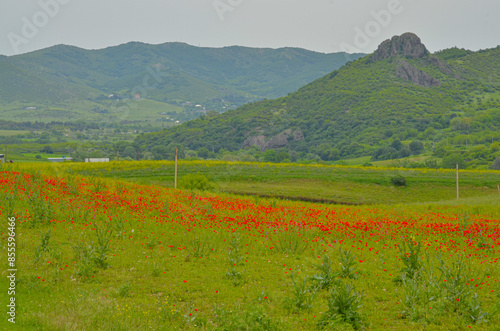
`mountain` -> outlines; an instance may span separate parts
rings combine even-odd
[[[193,118],[211,110],[222,111],[252,101],[283,96],[350,61],[358,58],[364,54],[351,55],[343,53],[325,54],[295,48],[263,49],[242,47],[206,48],[192,46],[182,43],[168,43],[157,45],[132,42],[99,50],[87,50],[71,46],[60,45],[29,53],[10,57],[0,56],[0,116],[4,119],[39,117],[44,120],[54,117],[58,119],[72,120],[81,118],[89,120],[137,120],[148,121],[165,117],[158,113],[166,113],[185,121],[185,111],[190,111]],[[125,107],[136,115],[131,116],[120,114],[119,109]],[[34,116],[33,107],[38,108]]]
[[[375,160],[406,156],[412,152],[408,146],[411,141],[426,142],[426,148],[431,149],[440,144],[459,145],[480,144],[500,137],[500,47],[476,52],[454,48],[431,54],[417,35],[406,33],[383,42],[374,53],[350,63],[304,86],[297,91],[285,97],[252,103],[216,116],[207,116],[161,132],[138,137],[137,142],[150,150],[155,146],[180,146],[193,150],[204,148],[215,151],[223,148],[232,151],[254,146],[263,151],[280,149],[301,154],[303,158],[308,154],[316,154],[324,160],[334,160],[373,154]]]

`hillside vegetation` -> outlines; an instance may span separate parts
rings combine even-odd
[[[343,53],[325,54],[295,48],[263,49],[240,47],[202,48],[180,43],[169,43],[153,45],[134,42],[99,50],[87,50],[70,46],[60,45],[22,55],[0,58],[0,116],[4,119],[20,121],[20,118],[43,121],[60,120],[79,120],[118,122],[139,121],[128,113],[142,113],[141,122],[159,121],[168,123],[176,120],[183,121],[195,118],[212,110],[221,112],[251,101],[282,96],[341,66],[350,60],[359,58],[362,54],[351,55]],[[143,112],[147,107],[155,109],[153,113]]]
[[[298,158],[315,158],[330,161],[370,155],[373,161],[398,158],[424,153],[440,158],[451,156],[473,162],[474,166],[489,166],[498,154],[498,146],[492,143],[500,140],[500,47],[476,52],[452,49],[430,54],[417,36],[409,33],[384,42],[375,53],[353,62],[301,88],[296,92],[285,97],[248,104],[218,116],[206,116],[172,129],[139,137],[136,141],[144,147],[151,149],[157,146],[179,146],[193,150],[207,149],[216,152],[221,149],[233,151],[256,145],[263,152],[270,150],[283,150],[289,154],[298,153]]]

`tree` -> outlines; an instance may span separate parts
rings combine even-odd
[[[52,146],[47,145],[43,147],[40,152],[48,154],[53,154],[54,152],[52,148],[50,147]]]
[[[404,146],[399,139],[396,139],[391,143],[391,147],[398,151],[402,149],[403,147],[404,149]]]
[[[142,159],[145,160],[154,160],[154,155],[150,152],[146,152],[142,155]]]
[[[162,160],[169,159],[168,151],[169,153],[169,151],[167,147],[166,146],[156,145],[151,150],[152,154],[154,155],[154,159],[157,160]]]
[[[276,156],[276,162],[280,163],[283,162],[290,162],[290,156],[286,151],[282,150]]]
[[[129,157],[135,160],[137,159],[137,151],[131,146],[127,146],[129,147],[126,147],[123,153],[123,157]]]
[[[421,154],[424,150],[424,144],[420,141],[414,140],[409,144],[409,148],[411,152],[412,155],[416,155]]]
[[[462,155],[457,153],[453,154],[451,154],[443,158],[442,164],[441,167],[447,169],[451,169],[456,168],[457,163],[458,164],[460,169],[465,169],[467,166]]]
[[[276,162],[277,154],[275,150],[270,149],[270,150],[265,151],[264,156],[263,154],[264,160],[264,162]]]
[[[198,149],[197,153],[199,157],[204,158],[202,159],[207,159],[209,152],[209,150],[207,148],[203,147],[199,149]]]

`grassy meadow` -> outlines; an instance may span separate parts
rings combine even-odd
[[[0,174],[0,216],[5,227],[0,230],[2,251],[7,252],[9,238],[8,219],[15,219],[16,267],[16,324],[9,323],[5,317],[0,323],[0,329],[39,330],[379,330],[459,330],[463,329],[494,330],[500,323],[500,271],[498,265],[500,257],[500,195],[497,189],[500,173],[493,171],[460,171],[461,199],[455,200],[455,171],[414,170],[364,167],[186,161],[179,162],[179,184],[187,174],[202,174],[210,179],[212,188],[205,192],[173,188],[173,162],[142,161],[93,164],[72,163],[58,164],[45,163],[3,164]],[[395,187],[390,179],[398,175],[406,178],[407,186]],[[7,267],[0,271],[2,292],[8,288]],[[317,199],[347,204],[313,203],[299,200]],[[2,304],[5,308],[9,298],[2,295]]]

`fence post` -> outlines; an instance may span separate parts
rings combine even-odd
[[[176,147],[175,152],[175,167],[174,184],[174,188],[177,188],[177,156],[178,150]]]

